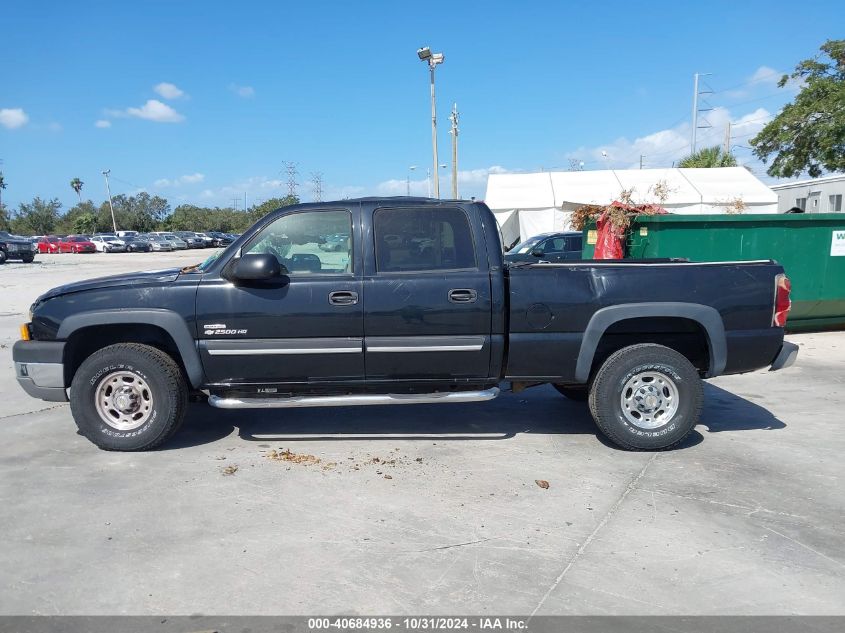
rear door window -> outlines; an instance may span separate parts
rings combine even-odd
[[[475,269],[477,265],[471,229],[465,212],[458,208],[424,207],[422,208],[379,209],[374,212],[374,233],[377,270],[383,272],[427,271],[440,270]]]

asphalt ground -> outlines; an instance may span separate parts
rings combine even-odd
[[[660,453],[631,453],[616,449],[600,437],[584,405],[565,399],[548,386],[505,395],[490,403],[264,411],[222,411],[193,403],[182,431],[159,451],[137,454],[103,453],[77,433],[67,405],[32,400],[16,385],[10,351],[31,302],[46,289],[70,281],[133,270],[156,269],[201,261],[209,250],[165,254],[40,255],[35,264],[6,263],[0,273],[0,614],[523,614],[845,614],[845,495],[843,491],[845,332],[788,336],[802,348],[791,369],[708,380],[702,422],[681,449]]]

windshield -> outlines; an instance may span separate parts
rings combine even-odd
[[[218,258],[222,254],[223,250],[219,250],[211,255],[207,258],[201,263],[186,267],[181,269],[181,273],[197,272],[204,273]]]
[[[516,245],[509,251],[510,253],[523,254],[530,252],[533,248],[540,240],[542,238],[534,237],[526,240]]]

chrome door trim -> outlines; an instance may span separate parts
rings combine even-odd
[[[207,352],[211,356],[246,355],[290,355],[363,353],[363,338],[343,338],[284,339],[229,339],[221,340],[205,339],[201,341]]]
[[[366,352],[371,353],[403,353],[426,352],[477,352],[482,350],[487,340],[487,336],[422,336],[418,337],[365,337]]]

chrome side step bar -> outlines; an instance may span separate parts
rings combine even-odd
[[[492,400],[499,395],[499,387],[484,390],[418,394],[367,394],[332,396],[305,396],[270,398],[233,398],[209,395],[208,403],[212,406],[223,409],[289,408],[350,406],[420,404],[478,402]]]

